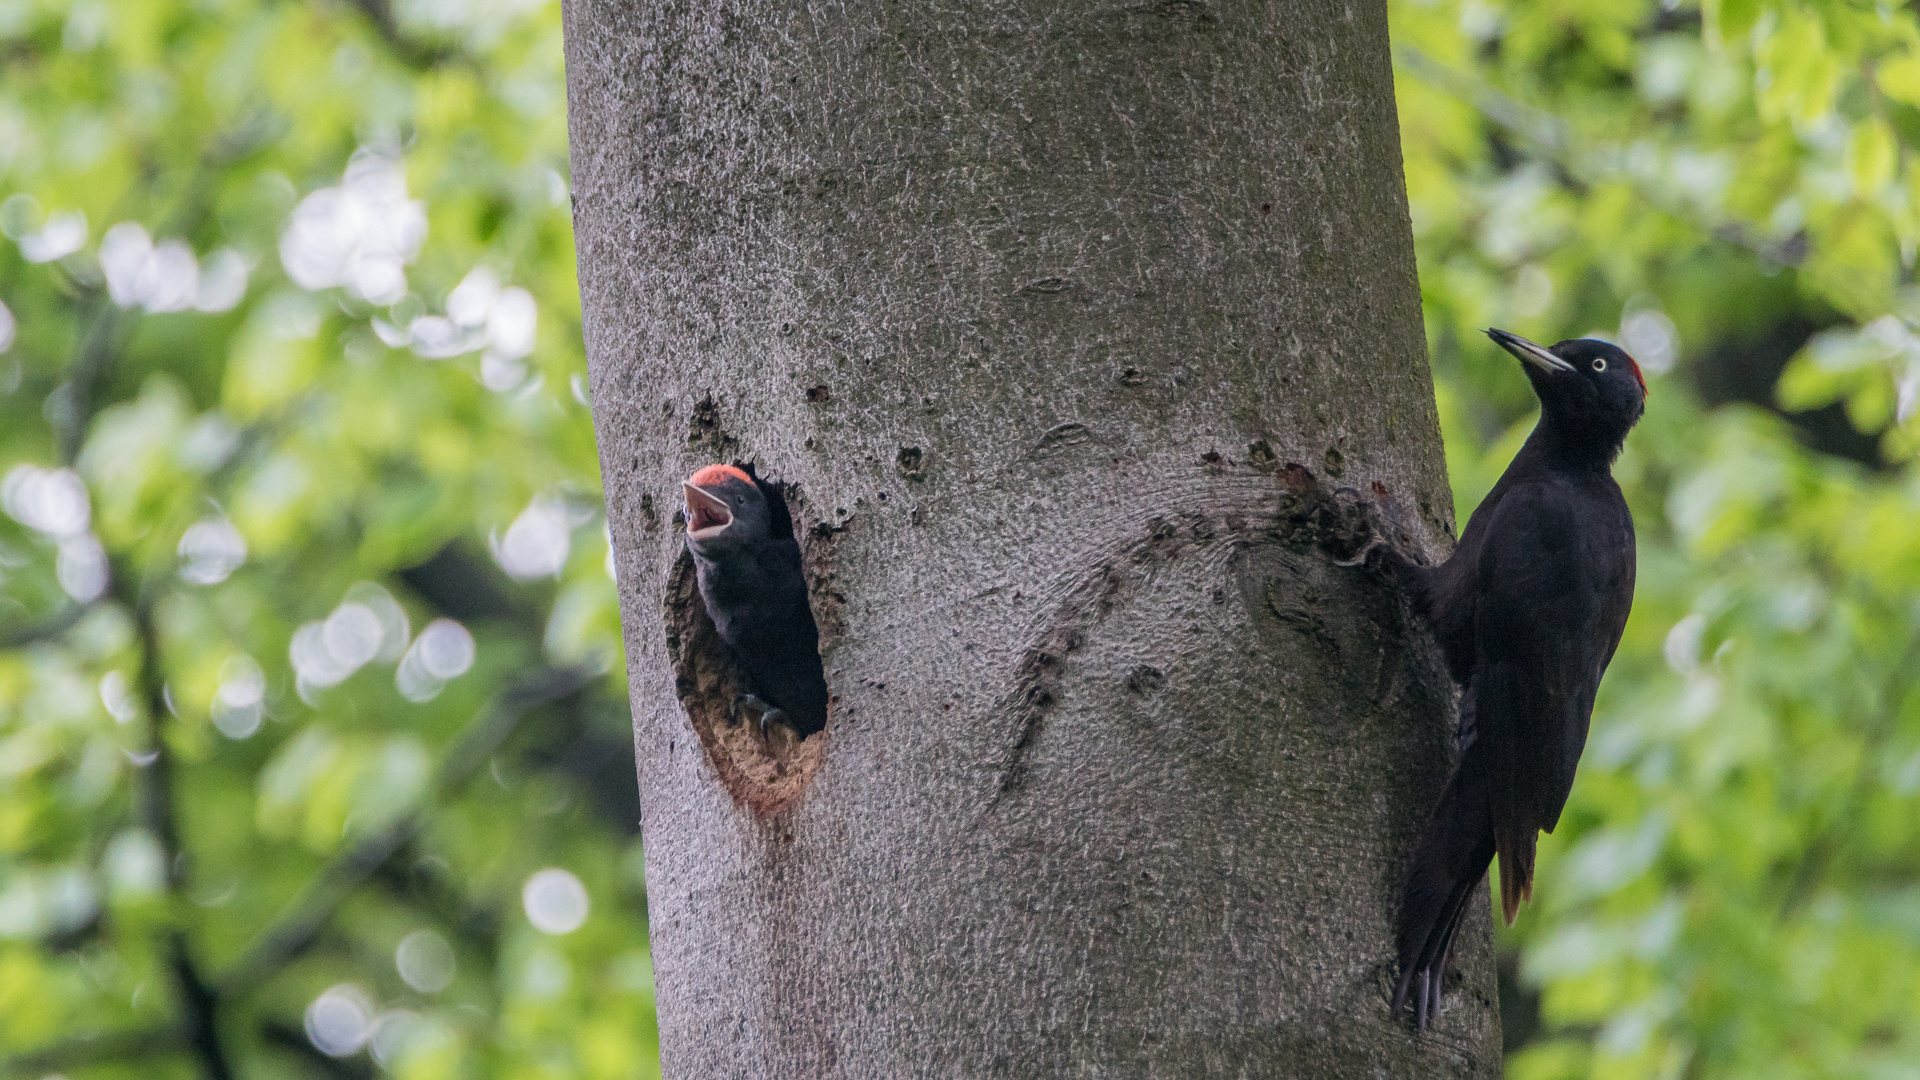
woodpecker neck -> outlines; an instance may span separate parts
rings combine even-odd
[[[1625,432],[1611,432],[1599,424],[1559,415],[1544,409],[1541,418],[1525,444],[1522,453],[1557,471],[1609,473],[1624,444]]]

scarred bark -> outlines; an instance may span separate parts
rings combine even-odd
[[[1451,690],[1431,645],[1383,578],[1334,563],[1358,547],[1367,520],[1393,521],[1411,548],[1440,551],[1451,523],[1401,177],[1383,4],[1374,2],[841,4],[571,1],[566,11],[576,217],[594,408],[618,564],[632,689],[664,1064],[670,1077],[1494,1076],[1500,1065],[1485,899],[1474,903],[1446,1016],[1424,1037],[1388,1020],[1393,902],[1407,847],[1450,760]],[[770,753],[724,714],[725,674],[699,652],[701,614],[687,605],[677,482],[700,465],[736,457],[792,487],[835,705],[824,737]]]

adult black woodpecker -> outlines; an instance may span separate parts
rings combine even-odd
[[[771,723],[785,724],[802,740],[825,728],[829,697],[818,649],[818,636],[791,517],[783,497],[756,476],[752,465],[714,464],[698,470],[683,484],[686,516],[686,544],[695,564],[699,593],[718,632],[732,652],[752,691],[737,702],[758,711],[763,737]]]
[[[1415,611],[1430,622],[1461,695],[1460,760],[1413,851],[1396,934],[1402,972],[1390,1006],[1395,1016],[1411,1001],[1417,1026],[1424,1027],[1438,1012],[1444,975],[1461,918],[1496,853],[1500,861],[1502,912],[1508,924],[1531,893],[1537,835],[1558,825],[1586,739],[1596,692],[1628,619],[1635,583],[1635,534],[1629,510],[1610,468],[1643,410],[1647,387],[1637,364],[1621,348],[1592,339],[1565,340],[1548,349],[1500,329],[1486,334],[1520,361],[1542,406],[1537,425],[1505,473],[1472,515],[1452,555],[1437,567],[1416,566],[1389,550],[1388,558]]]

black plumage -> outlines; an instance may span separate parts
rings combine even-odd
[[[803,740],[826,727],[829,697],[818,649],[818,634],[790,514],[783,496],[757,476],[751,464],[705,466],[683,484],[686,503],[687,547],[694,561],[699,592],[714,626],[733,654],[753,693],[736,702],[758,710],[763,734],[770,723],[782,723]]]
[[[1434,568],[1421,567],[1389,554],[1416,612],[1429,619],[1461,694],[1460,761],[1414,849],[1399,916],[1398,945],[1401,973],[1391,1006],[1395,1015],[1410,1002],[1422,1027],[1438,1012],[1442,981],[1462,914],[1496,854],[1501,862],[1502,911],[1509,924],[1531,891],[1537,834],[1556,828],[1586,740],[1597,688],[1618,644],[1631,606],[1636,573],[1633,521],[1610,467],[1643,410],[1646,388],[1637,364],[1618,347],[1590,339],[1565,340],[1547,349],[1500,329],[1487,334],[1521,361],[1543,407],[1538,424],[1500,480],[1473,514],[1449,560]]]

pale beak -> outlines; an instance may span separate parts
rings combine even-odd
[[[688,536],[695,540],[705,540],[718,535],[733,523],[733,515],[725,502],[691,483],[683,483],[687,522]]]
[[[1546,372],[1570,372],[1574,370],[1572,365],[1541,346],[1517,335],[1502,330],[1490,328],[1484,332],[1493,340],[1518,359]]]

